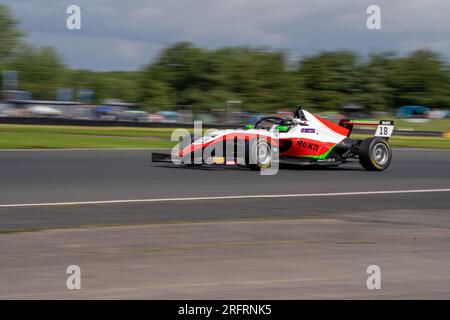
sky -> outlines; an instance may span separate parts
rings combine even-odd
[[[163,48],[178,41],[188,41],[197,46],[212,49],[227,46],[241,46],[264,47],[286,50],[292,59],[326,50],[347,49],[353,50],[363,55],[383,51],[395,51],[402,54],[418,49],[429,49],[439,52],[445,60],[450,61],[450,0],[276,0],[69,0],[1,0],[1,4],[7,4],[26,33],[26,42],[38,46],[53,46],[61,56],[65,64],[71,67],[102,71],[117,70],[136,70],[153,61]],[[69,5],[78,5],[81,10],[81,30],[69,30],[66,26],[67,15],[66,10]],[[371,30],[367,28],[366,21],[369,16],[366,11],[368,6],[375,4],[381,8],[381,30]]]

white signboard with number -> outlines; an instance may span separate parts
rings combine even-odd
[[[375,136],[380,137],[390,137],[392,134],[394,129],[394,125],[393,121],[387,120],[381,120],[379,123],[379,124],[376,131]]]

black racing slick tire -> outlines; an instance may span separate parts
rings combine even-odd
[[[369,138],[362,141],[359,147],[359,162],[366,170],[371,171],[382,171],[386,169],[390,164],[392,159],[392,150],[389,144],[386,139],[377,137]]]
[[[252,139],[246,142],[246,166],[250,169],[256,171],[263,169],[270,168],[272,165],[272,149],[271,145],[268,141],[260,139]]]

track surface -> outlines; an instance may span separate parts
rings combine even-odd
[[[312,197],[170,201],[89,205],[18,207],[3,207],[9,204],[107,200],[281,194],[300,194],[388,190],[450,189],[450,151],[395,150],[393,163],[387,171],[379,173],[367,172],[355,165],[336,169],[284,169],[274,176],[265,176],[243,169],[219,168],[191,169],[149,164],[150,151],[0,151],[0,299],[23,298],[91,299],[96,298],[232,299],[241,298],[255,299],[348,298],[450,298],[450,236],[450,192],[426,192],[397,194],[343,195]],[[74,264],[79,265],[82,271],[82,290],[66,290],[66,267]],[[382,290],[368,290],[366,286],[366,267],[374,264],[380,266],[382,273]],[[41,230],[34,232],[14,232],[20,230],[89,226],[119,225],[111,227]]]
[[[450,188],[450,152],[434,150],[394,150],[394,158],[390,168],[382,173],[364,171],[357,165],[328,169],[284,168],[275,176],[264,176],[246,169],[214,167],[198,168],[182,168],[150,163],[150,150],[35,151],[0,151],[0,205],[52,202],[193,197],[242,195],[345,192],[357,191],[429,189]],[[68,206],[21,208],[0,208],[0,230],[97,225],[156,223],[176,221],[191,221],[261,218],[298,218],[314,215],[325,215],[363,211],[394,209],[450,209],[450,197],[448,192],[438,193],[395,194],[356,196],[333,196],[321,198],[296,198],[220,200]]]
[[[364,213],[354,217],[340,215],[339,219],[303,219],[275,221],[250,221],[152,225],[121,227],[63,229],[7,234],[0,234],[0,299],[48,299],[144,298],[149,299],[279,299],[322,298],[409,299],[450,298],[449,221],[444,222],[445,212],[427,210],[426,217],[439,225],[433,226],[409,224],[410,219],[418,219],[406,211],[386,211],[365,221]],[[66,267],[75,264],[81,267],[81,290],[66,290]],[[367,267],[374,264],[381,268],[381,290],[367,290]]]

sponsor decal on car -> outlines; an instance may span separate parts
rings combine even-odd
[[[303,133],[315,133],[315,128],[302,128],[301,131]]]
[[[213,157],[213,164],[224,164],[225,162],[225,158],[223,157]]]
[[[317,159],[318,162],[323,163],[335,162],[336,160],[333,158],[328,158],[326,159]]]
[[[445,137],[446,138],[450,138],[450,129],[442,135]]]
[[[194,140],[193,144],[198,145],[204,144],[212,140],[218,136],[216,135],[208,135],[201,137],[195,141]]]
[[[299,146],[305,149],[307,149],[313,151],[318,151],[319,147],[319,145],[311,142],[303,141],[299,140],[298,143]]]

